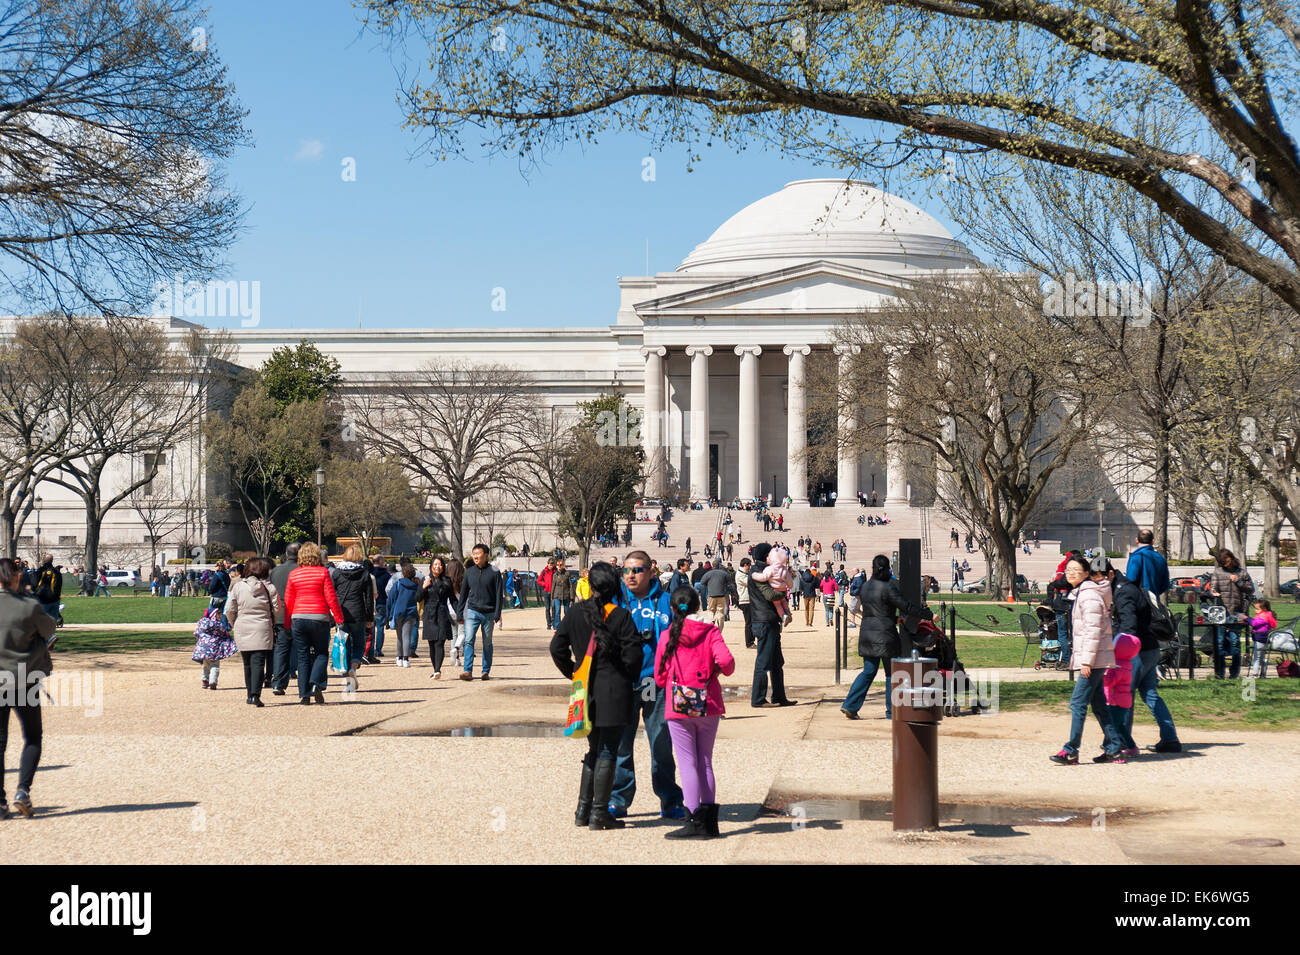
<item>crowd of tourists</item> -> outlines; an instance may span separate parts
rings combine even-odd
[[[718,677],[734,674],[737,663],[722,637],[734,611],[741,613],[745,648],[755,651],[748,703],[753,708],[795,706],[785,687],[782,633],[800,608],[810,628],[819,599],[830,627],[835,607],[845,607],[859,629],[858,648],[864,663],[840,708],[847,719],[858,720],[868,692],[881,671],[888,685],[892,659],[906,651],[899,618],[928,619],[929,608],[905,599],[888,558],[877,554],[868,569],[846,570],[847,544],[835,539],[824,564],[822,543],[802,535],[794,542],[749,542],[737,566],[725,561],[735,545],[697,562],[693,551],[663,567],[644,550],[575,570],[563,554],[549,556],[535,583],[544,603],[552,659],[560,673],[570,679],[588,656],[590,733],[581,769],[575,822],[595,830],[621,828],[638,789],[633,743],[643,725],[650,751],[649,782],[662,817],[684,821],[668,838],[706,838],[718,835],[718,790],[712,762],[719,721],[726,711]],[[353,544],[330,566],[315,543],[290,544],[280,564],[261,556],[229,567],[221,560],[202,583],[210,598],[192,658],[202,664],[201,687],[217,689],[222,660],[240,654],[247,704],[261,708],[264,689],[283,697],[294,684],[300,705],[323,704],[331,667],[355,690],[359,667],[381,663],[390,630],[394,665],[409,669],[423,631],[433,680],[441,680],[449,645],[462,680],[491,678],[494,632],[511,597],[513,573],[493,568],[486,545],[475,544],[469,564],[436,555],[419,567],[405,558],[391,570],[383,556],[370,560]],[[1065,659],[1078,675],[1070,701],[1071,735],[1052,761],[1076,765],[1089,707],[1103,730],[1101,762],[1124,762],[1139,753],[1132,735],[1133,702],[1140,697],[1160,727],[1155,752],[1179,752],[1177,730],[1156,686],[1160,650],[1151,620],[1169,583],[1168,567],[1144,530],[1123,574],[1103,555],[1068,554],[1049,590]],[[47,554],[37,569],[0,559],[0,671],[48,674],[61,582]],[[1276,627],[1267,601],[1253,596],[1253,585],[1233,554],[1224,550],[1206,587],[1235,616],[1251,606],[1250,632],[1257,637]],[[30,788],[42,745],[39,705],[6,704],[0,726],[0,760],[7,737],[9,708],[16,710],[24,738],[13,808],[31,814]],[[1224,625],[1216,636],[1216,676],[1240,671],[1239,624]],[[884,716],[892,716],[892,699],[885,693]],[[10,813],[0,789],[0,815]]]

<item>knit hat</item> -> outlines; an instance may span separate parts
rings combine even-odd
[[[772,548],[772,544],[765,542],[755,544],[751,552],[751,556],[755,564],[765,564],[768,556]]]

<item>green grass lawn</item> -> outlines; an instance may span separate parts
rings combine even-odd
[[[99,623],[165,623],[171,621],[193,624],[201,617],[209,602],[208,597],[179,597],[174,600],[155,597],[114,593],[112,597],[65,597],[63,615],[66,624]]]
[[[1214,729],[1295,729],[1300,723],[1300,681],[1273,678],[1254,681],[1254,700],[1242,699],[1247,685],[1240,681],[1168,680],[1159,682],[1159,693],[1169,707],[1176,726]],[[1074,685],[1067,682],[1000,683],[998,706],[1010,710],[1037,707],[1060,714],[1063,724],[1068,718],[1068,701]],[[1139,700],[1135,705],[1134,725],[1154,729],[1154,722],[1147,707]]]
[[[146,650],[192,648],[196,640],[191,633],[120,630],[79,632],[59,631],[59,638],[53,651],[56,668],[60,654],[83,654],[88,653],[107,654]]]

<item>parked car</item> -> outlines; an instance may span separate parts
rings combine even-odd
[[[967,582],[958,586],[958,592],[982,594],[987,592],[987,577],[982,577],[972,581]],[[1029,580],[1022,574],[1016,574],[1016,587],[1017,593],[1028,593],[1031,589]]]
[[[1300,591],[1300,580],[1292,579],[1281,584],[1279,590],[1281,594],[1288,596],[1296,596]]]
[[[127,570],[108,570],[106,573],[108,587],[130,587],[133,589],[139,585],[139,578],[135,571]]]
[[[1168,593],[1172,599],[1185,603],[1195,602],[1198,596],[1203,591],[1205,584],[1210,580],[1210,574],[1206,572],[1196,576],[1181,576],[1172,578]]]

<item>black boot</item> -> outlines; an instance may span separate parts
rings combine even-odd
[[[703,823],[703,835],[707,838],[719,837],[718,820],[719,804],[713,803],[708,804],[702,804],[699,811],[704,812],[705,816]]]
[[[624,822],[613,817],[608,810],[612,792],[615,772],[615,760],[597,760],[593,773],[593,802],[588,828],[594,831],[624,828]]]
[[[697,838],[705,835],[705,806],[701,805],[693,813],[688,811],[685,823],[681,828],[665,834],[666,839],[682,839]]]
[[[593,802],[594,780],[594,770],[583,760],[582,769],[579,800],[575,814],[575,824],[580,827],[585,827],[589,825]]]

